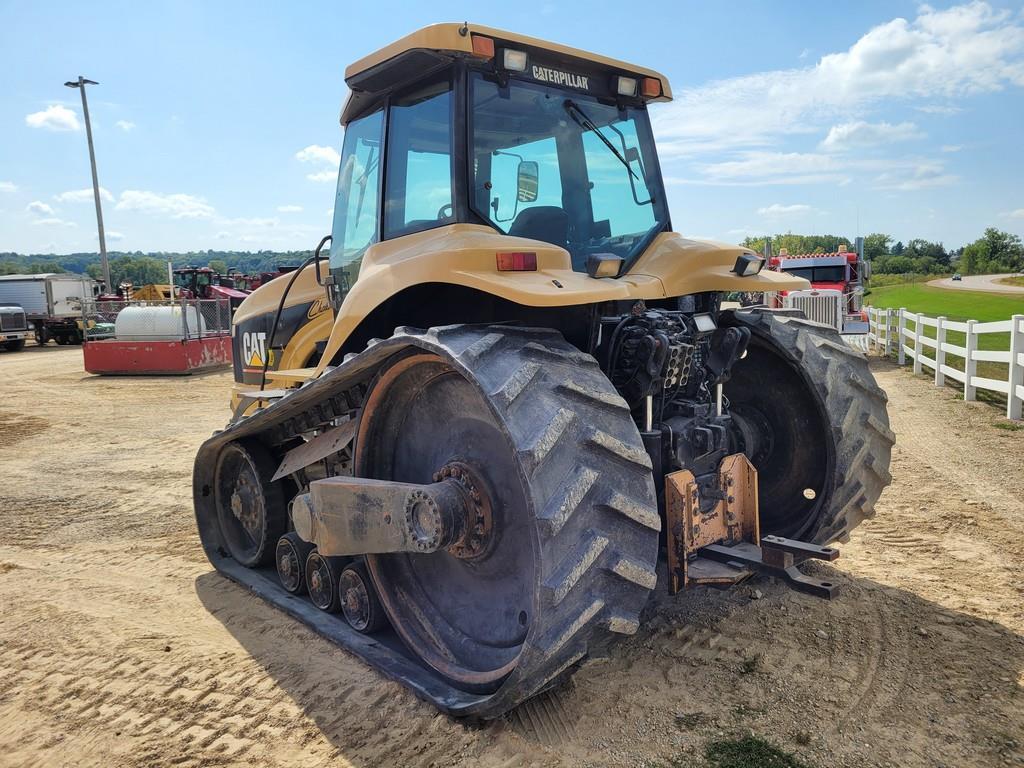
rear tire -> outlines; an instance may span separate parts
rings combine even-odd
[[[847,539],[850,531],[866,518],[873,517],[875,503],[890,480],[889,468],[894,437],[886,410],[887,397],[875,381],[864,355],[847,345],[835,329],[806,320],[800,313],[758,309],[723,312],[721,324],[749,328],[752,334],[747,356],[734,367],[732,379],[723,386],[730,410],[746,439],[746,450],[759,473],[761,533],[798,538],[821,544]]]
[[[442,551],[426,555],[399,554],[366,556],[370,574],[392,626],[421,661],[461,690],[492,694],[476,713],[493,718],[554,683],[598,643],[639,628],[639,614],[655,584],[660,527],[651,464],[629,410],[592,357],[571,346],[555,331],[501,327],[456,327],[420,332],[400,328],[396,335],[421,335],[438,353],[419,353],[400,359],[383,372],[366,397],[355,442],[355,475],[423,484],[454,461],[468,468],[486,486],[494,532],[475,557]]]

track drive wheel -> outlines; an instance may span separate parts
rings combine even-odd
[[[364,564],[360,562],[347,565],[341,573],[339,591],[341,607],[344,617],[356,631],[366,634],[371,634],[383,628],[388,622]]]
[[[222,542],[232,557],[246,568],[269,564],[274,556],[276,543],[285,532],[287,525],[286,505],[280,483],[269,482],[277,466],[265,448],[256,441],[237,441],[227,445],[218,456],[215,477],[216,507]]]
[[[330,613],[336,613],[340,609],[339,586],[341,572],[348,558],[322,556],[314,549],[309,555],[306,561],[305,571],[306,585],[311,600],[316,607],[323,611]]]
[[[422,662],[460,690],[490,695],[474,714],[492,718],[552,684],[600,641],[635,632],[650,590],[655,587],[660,525],[650,461],[628,408],[591,357],[571,346],[556,332],[536,329],[455,327],[419,332],[428,348],[401,356],[380,373],[365,400],[355,441],[354,462],[356,476],[423,484],[445,480],[458,481],[472,502],[462,538],[446,550],[425,554],[367,555],[369,573],[392,626]]]
[[[847,539],[850,531],[873,513],[874,504],[890,481],[889,466],[894,437],[886,410],[887,395],[877,386],[864,355],[847,345],[835,329],[805,319],[800,312],[753,309],[722,313],[721,324],[750,328],[752,334],[746,357],[736,365],[724,391],[746,452],[758,471],[761,533],[804,539],[820,544]]]
[[[313,544],[304,541],[294,532],[290,532],[279,539],[276,547],[275,558],[279,579],[285,590],[292,594],[303,594],[306,590],[306,562],[314,548]]]

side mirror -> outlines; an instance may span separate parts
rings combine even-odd
[[[520,161],[518,165],[517,178],[517,202],[526,203],[531,203],[536,201],[538,197],[539,179],[539,167],[537,161]]]

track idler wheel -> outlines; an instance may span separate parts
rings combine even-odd
[[[287,528],[287,510],[280,483],[270,482],[276,468],[276,463],[265,448],[257,441],[239,441],[227,444],[218,456],[215,474],[216,504],[217,516],[223,545],[234,559],[248,568],[269,564],[274,556],[276,544]]]
[[[279,578],[284,589],[290,593],[296,595],[303,594],[306,590],[306,567],[307,559],[314,549],[314,545],[304,541],[293,531],[279,538],[276,550],[275,559]]]
[[[363,563],[352,563],[345,567],[341,573],[339,594],[343,616],[356,631],[366,634],[372,634],[385,626],[387,621],[384,611]]]
[[[339,585],[341,572],[348,558],[332,557],[326,557],[314,550],[309,555],[306,561],[305,575],[306,585],[310,598],[314,605],[321,610],[330,613],[337,613],[340,608]]]

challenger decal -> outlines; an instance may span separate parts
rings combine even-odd
[[[313,301],[307,312],[307,319],[311,320],[323,313],[331,310],[331,305],[326,299],[322,298]]]

